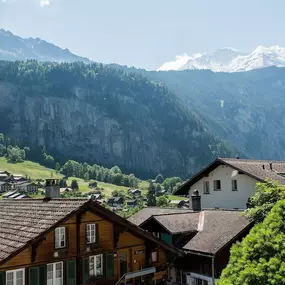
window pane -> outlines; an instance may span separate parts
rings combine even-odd
[[[23,277],[23,271],[22,270],[20,271],[16,271],[16,278],[18,279],[22,279]]]
[[[101,275],[102,275],[103,271],[102,273],[102,255],[97,255],[96,258],[96,276]]]
[[[13,285],[13,280],[7,280],[6,284],[9,285]]]
[[[94,276],[95,276],[94,266],[95,268],[94,256],[90,256],[92,257],[89,257],[89,274],[91,277]]]
[[[62,278],[57,278],[55,281],[55,285],[62,285],[63,283],[63,282]]]
[[[152,262],[157,262],[157,252],[152,252],[151,255]]]
[[[6,276],[7,280],[8,281],[13,280],[13,272],[7,272],[7,278]]]

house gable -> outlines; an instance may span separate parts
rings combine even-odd
[[[191,203],[191,196],[194,190],[198,190],[201,197],[201,203],[202,209],[213,208],[218,208],[231,209],[235,208],[240,209],[245,209],[248,199],[254,195],[256,188],[257,180],[245,174],[241,173],[233,167],[226,165],[220,165],[202,177],[195,183],[191,185],[189,191],[190,201]],[[219,181],[220,189],[215,189],[215,181]],[[233,190],[233,180],[236,180],[237,189]],[[205,191],[205,183],[208,183],[208,188],[209,192],[208,195]]]

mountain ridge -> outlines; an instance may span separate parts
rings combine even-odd
[[[259,46],[250,53],[245,53],[232,48],[220,48],[214,52],[193,54],[194,55],[189,56],[185,54],[176,57],[176,60],[164,63],[157,71],[182,70],[191,70],[208,69],[217,72],[239,72],[252,70],[272,66],[281,67],[285,67],[285,48],[276,45],[269,47]]]
[[[92,61],[87,58],[76,55],[70,52],[67,48],[63,49],[53,44],[39,38],[23,38],[13,34],[13,33],[0,28],[0,60],[9,60],[13,61],[18,60],[28,60],[32,59],[40,61],[63,62],[70,62],[81,61],[85,63],[91,63]]]

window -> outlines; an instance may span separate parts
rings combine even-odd
[[[208,281],[197,278],[194,278],[194,282],[196,282],[193,284],[198,285],[208,285]]]
[[[153,262],[157,262],[157,252],[155,251],[156,252],[152,252],[151,255],[151,261]]]
[[[87,224],[86,227],[86,238],[87,244],[91,244],[96,242],[96,224]]]
[[[103,256],[101,253],[100,255],[92,256],[89,257],[89,276],[92,277],[97,277],[103,275]]]
[[[63,263],[61,262],[56,262],[58,263],[47,264],[47,285],[63,285]]]
[[[24,285],[25,283],[24,269],[18,269],[20,270],[7,271],[6,274],[6,285]]]
[[[204,190],[204,194],[210,194],[209,181],[204,181],[203,186]]]
[[[55,229],[55,247],[56,249],[61,248],[67,247],[66,246],[66,231],[65,227],[60,227]]]
[[[153,234],[153,236],[159,239],[160,239],[161,235],[160,237],[160,233],[156,232],[151,233]]]
[[[237,191],[238,190],[237,185],[237,180],[232,180],[232,191]]]
[[[221,181],[219,180],[215,180],[213,181],[214,185],[214,189],[215,191],[220,190],[221,190]]]

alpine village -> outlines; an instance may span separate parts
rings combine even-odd
[[[188,56],[183,66],[175,69],[169,67],[174,62],[168,62],[156,70],[139,69],[117,64],[102,64],[77,55],[39,38],[23,38],[0,28],[0,285],[285,285],[285,106],[285,49],[278,46],[267,48],[259,46],[252,54],[239,53],[235,49],[225,48],[217,52]],[[44,0],[40,1],[0,0],[0,17],[14,5],[22,5],[16,15],[7,17],[16,20],[25,8],[24,2],[31,6],[38,2],[37,13],[39,19],[64,2],[74,8],[77,1]],[[82,40],[75,31],[70,31],[70,44]],[[234,70],[228,59],[241,66],[245,58],[252,61]],[[95,12],[83,21],[100,16],[100,12]],[[25,19],[35,27],[31,13]],[[49,35],[61,32],[51,26]],[[176,58],[175,67],[187,55]],[[63,15],[59,8],[50,15]],[[112,42],[111,47],[115,49],[119,43]],[[50,23],[59,20],[52,16]]]

